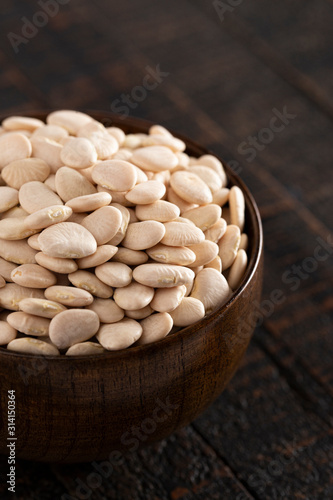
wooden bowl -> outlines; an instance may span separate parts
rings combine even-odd
[[[254,326],[253,314],[255,310],[254,302],[260,300],[262,284],[262,252],[263,238],[260,217],[255,201],[241,179],[226,165],[226,171],[232,184],[240,186],[246,197],[246,231],[249,237],[249,265],[241,285],[226,304],[199,322],[151,345],[140,346],[99,356],[60,357],[52,356],[47,357],[18,354],[0,347],[1,415],[0,452],[8,456],[7,437],[8,391],[14,390],[16,397],[16,456],[25,459],[46,462],[70,463],[112,458],[114,452],[133,451],[139,447],[164,438],[193,420],[220,395],[235,372],[248,345]],[[95,112],[90,114],[108,126],[113,125],[121,127],[125,132],[146,132],[152,123],[134,118],[122,119],[110,113]],[[187,143],[187,153],[196,156],[209,153],[205,148],[188,139],[177,135]],[[47,113],[34,113],[29,115],[44,119]]]

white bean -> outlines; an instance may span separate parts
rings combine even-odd
[[[101,326],[96,336],[98,340],[103,347],[108,350],[118,350],[127,348],[139,339],[142,333],[142,328],[139,322],[129,318],[125,318],[114,324],[105,324]]]
[[[245,201],[243,193],[241,189],[237,186],[233,186],[230,190],[229,196],[230,216],[231,220],[231,224],[237,225],[240,229],[241,233],[244,229],[245,217]]]
[[[123,319],[124,315],[124,310],[116,304],[114,300],[110,298],[108,299],[99,298],[95,298],[91,305],[86,306],[86,308],[95,312],[99,317],[101,323],[105,323],[109,324],[111,323],[115,323]]]
[[[171,316],[166,312],[162,313],[155,313],[144,319],[140,323],[142,330],[142,334],[138,341],[137,340],[137,345],[145,345],[160,340],[166,336],[171,330],[173,326],[173,320]]]
[[[50,287],[45,290],[45,297],[49,300],[51,300],[70,307],[83,307],[89,305],[93,302],[94,298],[88,291],[83,289],[77,288],[73,286],[56,285],[51,287]]]
[[[154,297],[150,304],[153,310],[163,313],[164,312],[169,312],[175,309],[180,303],[185,295],[186,291],[186,285],[181,285],[171,288],[161,288],[156,290]]]
[[[135,268],[133,272],[133,278],[138,282],[147,286],[150,286],[154,288],[167,288],[190,283],[194,280],[194,273],[191,269],[182,266],[162,264],[153,264],[144,264]]]
[[[239,227],[235,225],[227,225],[226,231],[222,237],[219,241],[219,255],[222,261],[223,271],[229,268],[235,260],[239,246],[241,236]]]
[[[49,335],[52,342],[59,349],[65,349],[75,344],[89,339],[95,335],[99,329],[100,323],[98,315],[94,311],[83,309],[72,309],[61,312],[51,320],[49,328]]]
[[[236,290],[238,287],[242,279],[246,269],[247,265],[247,256],[246,252],[241,248],[237,253],[236,257],[230,269],[228,277],[228,282],[232,290]]]
[[[53,355],[58,355],[60,354],[57,348],[51,344],[41,340],[28,337],[23,338],[18,338],[13,340],[7,345],[7,349],[11,351],[27,354],[44,355],[42,356]]]
[[[38,239],[42,252],[52,257],[71,258],[81,258],[95,253],[97,249],[97,244],[95,239],[91,233],[84,227],[78,224],[70,222],[62,222],[44,229],[40,234]]]
[[[141,309],[147,306],[152,300],[154,296],[154,289],[133,281],[133,282],[126,286],[121,288],[117,288],[114,293],[114,300],[118,306],[125,310],[134,310]]]
[[[191,297],[198,299],[202,302],[205,308],[206,314],[210,313],[214,310],[221,306],[229,299],[230,291],[228,283],[222,274],[215,269],[211,268],[204,268],[199,272],[195,278],[193,288],[191,292]]]
[[[169,313],[173,320],[173,325],[183,327],[188,326],[197,322],[205,316],[205,309],[203,303],[199,300],[195,298],[191,297],[184,297],[178,307]]]

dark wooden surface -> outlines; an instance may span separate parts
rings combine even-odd
[[[72,498],[153,500],[228,499],[285,499],[328,500],[333,498],[333,335],[332,331],[333,287],[332,254],[308,270],[320,237],[324,241],[332,236],[333,151],[332,42],[333,0],[230,1],[220,2],[220,17],[212,3],[196,0],[155,2],[151,0],[111,2],[104,0],[71,0],[32,38],[15,53],[7,37],[8,32],[21,34],[23,15],[30,19],[41,9],[31,0],[1,0],[0,89],[1,113],[49,107],[85,108],[109,110],[112,102],[141,84],[149,66],[170,74],[130,112],[163,124],[200,142],[235,164],[256,198],[262,214],[265,236],[265,276],[264,299],[268,300],[274,290],[281,290],[285,300],[272,310],[267,302],[264,323],[258,328],[241,368],[222,396],[194,423],[166,440],[134,454],[128,454],[99,487],[80,495],[77,489],[78,481],[92,482],[93,465],[51,466],[20,461],[17,468],[17,494],[8,493],[3,479],[7,469],[6,458],[1,458],[1,497],[28,500]],[[284,107],[295,117],[249,162],[240,145],[269,125],[275,109],[281,112]],[[304,276],[293,282],[294,265],[300,266]],[[223,5],[231,7],[223,14]]]

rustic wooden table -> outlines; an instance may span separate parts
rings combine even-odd
[[[65,466],[18,462],[16,494],[8,493],[4,478],[7,470],[7,457],[1,457],[1,498],[29,500],[66,499],[172,500],[209,499],[287,499],[328,500],[333,498],[333,368],[332,312],[333,308],[332,166],[333,138],[332,38],[333,0],[227,1],[172,0],[157,2],[150,0],[111,2],[104,0],[43,0],[37,4],[32,0],[1,0],[0,85],[2,114],[42,108],[112,109],[121,113],[147,118],[185,134],[210,148],[230,162],[249,186],[259,205],[264,224],[266,267],[263,302],[258,305],[259,326],[241,367],[227,389],[203,415],[186,428],[164,441],[136,453],[130,454],[101,480],[92,464]],[[280,306],[273,306],[270,297],[278,289],[282,297]]]

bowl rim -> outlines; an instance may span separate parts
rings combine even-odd
[[[149,344],[140,345],[116,351],[107,351],[101,354],[77,355],[77,356],[29,354],[10,351],[5,347],[0,346],[0,357],[7,356],[12,358],[36,360],[45,359],[49,362],[65,362],[69,363],[91,361],[132,357],[138,352],[140,357],[144,354],[169,345],[187,338],[204,328],[211,322],[224,315],[234,302],[238,300],[240,296],[246,289],[257,270],[260,262],[263,250],[263,229],[259,209],[253,196],[245,183],[226,161],[209,149],[184,135],[169,128],[168,129],[174,136],[184,141],[186,145],[186,150],[196,151],[200,155],[213,155],[221,161],[225,169],[229,182],[240,187],[244,193],[246,209],[252,214],[255,232],[258,238],[252,244],[251,253],[246,271],[239,286],[232,294],[226,303],[197,322],[181,329],[174,333]],[[125,118],[108,111],[88,109],[77,109],[73,111],[80,111],[88,114],[102,123],[106,126],[115,126],[122,128],[137,129],[131,133],[146,132],[149,128],[157,123],[144,119],[130,116]],[[50,113],[60,109],[45,109],[31,112],[20,112],[20,116],[27,116],[36,117],[45,121],[45,117]],[[0,116],[0,124],[6,118],[11,115]]]

